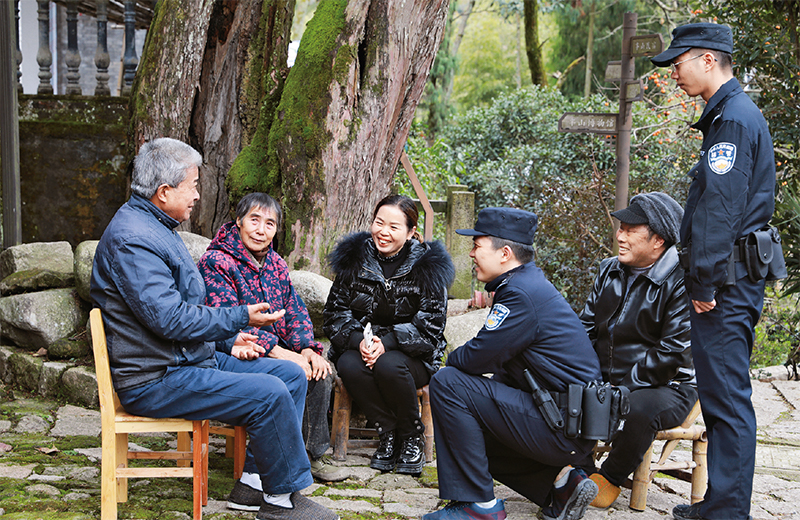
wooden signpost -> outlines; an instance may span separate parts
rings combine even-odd
[[[621,60],[608,62],[605,73],[605,80],[611,82],[620,82],[619,113],[566,113],[559,119],[558,128],[559,132],[598,133],[616,137],[616,157],[617,161],[615,188],[615,210],[627,208],[630,161],[630,135],[632,127],[631,102],[643,100],[643,85],[641,80],[634,79],[634,57],[653,56],[662,52],[663,46],[663,37],[659,34],[636,35],[638,15],[630,12],[623,15],[623,35]],[[614,249],[616,254],[618,246],[615,241]]]

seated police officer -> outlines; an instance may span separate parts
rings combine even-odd
[[[680,267],[676,248],[683,211],[679,204],[665,193],[647,193],[634,196],[628,208],[612,213],[621,223],[618,231],[619,255],[603,261],[593,287],[580,318],[598,355],[604,382],[630,389],[630,410],[623,429],[613,442],[611,451],[598,472],[590,475],[600,488],[592,506],[608,508],[620,494],[620,487],[642,460],[658,430],[674,427],[682,423],[697,400],[690,345],[689,300],[685,291],[683,271]],[[594,462],[588,459],[583,467],[594,471]]]
[[[424,515],[423,520],[487,519],[500,520],[506,518],[503,502],[493,496],[493,479],[500,481],[541,506],[545,519],[579,519],[597,492],[597,487],[583,471],[566,466],[584,460],[593,449],[594,441],[566,438],[562,428],[551,427],[544,413],[535,402],[524,374],[527,368],[542,389],[557,393],[566,392],[569,384],[583,385],[600,377],[600,366],[580,321],[564,299],[533,261],[533,240],[537,222],[536,214],[516,209],[488,208],[480,212],[474,229],[456,231],[474,237],[474,246],[471,252],[478,280],[486,283],[486,290],[495,293],[491,312],[477,336],[452,352],[447,359],[447,366],[436,373],[430,383],[431,405],[433,415],[440,497],[453,501],[443,509]],[[564,419],[564,411],[554,408],[558,420]]]

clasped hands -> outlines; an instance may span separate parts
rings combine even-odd
[[[373,336],[372,339],[371,345],[368,345],[366,341],[362,340],[359,346],[362,359],[368,368],[372,369],[378,358],[386,351],[383,343],[379,337]]]

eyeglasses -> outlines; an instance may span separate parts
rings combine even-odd
[[[673,73],[677,72],[677,68],[682,64],[702,57],[708,53],[704,53],[699,55],[698,55],[676,63],[672,63],[670,66]],[[715,62],[718,61],[715,57],[714,59]]]

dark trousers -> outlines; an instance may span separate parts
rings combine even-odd
[[[486,501],[493,499],[493,479],[500,481],[540,506],[549,505],[552,486],[556,476],[565,465],[579,463],[590,454],[595,442],[578,439],[567,439],[562,432],[554,432],[548,426],[529,393],[484,377],[466,374],[453,367],[444,367],[433,376],[430,383],[431,405],[434,425],[440,498],[467,502]]]
[[[304,370],[293,362],[262,357],[248,362],[217,352],[217,368],[170,367],[164,377],[155,382],[119,393],[120,402],[128,413],[158,418],[175,417],[193,420],[212,419],[235,425],[245,425],[250,438],[244,472],[260,474],[264,491],[273,494],[287,493],[301,490],[313,483],[309,461],[302,442],[301,425],[307,386]]]
[[[692,352],[697,375],[699,395],[708,436],[708,486],[701,509],[702,516],[710,520],[731,520],[748,518],[752,491],[756,443],[756,418],[751,399],[752,391],[749,374],[749,360],[754,340],[754,328],[760,316],[763,304],[764,281],[754,283],[742,277],[735,286],[725,286],[716,296],[716,307],[708,312],[698,314],[691,310],[691,329]]]
[[[330,404],[333,376],[328,375],[325,379],[308,381],[307,394],[302,425],[302,432],[306,450],[312,459],[316,460],[323,456],[330,446],[330,431],[328,423],[328,412]]]
[[[341,355],[336,364],[338,373],[351,397],[370,422],[374,423],[380,433],[395,430],[400,439],[423,433],[424,429],[421,421],[416,390],[429,383],[430,375],[422,361],[410,357],[398,350],[388,351],[381,355],[371,369],[367,367],[362,359],[359,351],[349,350]]]
[[[685,419],[698,399],[696,389],[690,385],[680,385],[638,389],[630,394],[630,412],[626,418],[624,427],[612,444],[612,448],[599,471],[609,482],[617,486],[622,486],[630,475],[642,461],[645,453],[652,443],[658,431],[679,426]],[[590,456],[581,466],[589,473],[594,469],[594,463]]]

